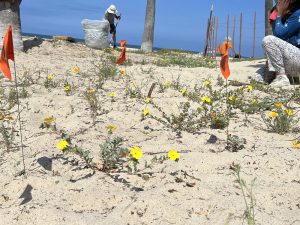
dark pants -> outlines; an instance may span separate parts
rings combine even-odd
[[[116,28],[115,24],[110,24],[110,33],[112,34],[116,34]]]

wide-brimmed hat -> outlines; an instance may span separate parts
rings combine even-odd
[[[108,9],[107,8],[107,12],[112,14],[116,14],[116,10],[117,12],[116,7],[115,5],[110,5]]]

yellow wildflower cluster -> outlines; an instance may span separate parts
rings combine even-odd
[[[48,75],[47,78],[49,80],[53,80],[54,78],[54,76],[50,75]]]
[[[132,157],[133,158],[137,160],[141,158],[143,154],[141,148],[139,147],[134,147],[130,149],[130,153]]]
[[[298,140],[293,140],[295,141],[292,141],[293,148],[296,149],[300,149],[300,144]]]
[[[211,98],[207,97],[208,96],[203,96],[201,99],[202,102],[205,103],[211,103],[212,102]]]
[[[174,161],[178,161],[180,157],[180,153],[178,153],[175,149],[171,149],[168,153],[168,158]]]
[[[115,125],[111,124],[107,125],[105,128],[107,129],[109,133],[113,133],[117,128]]]
[[[62,150],[68,147],[69,147],[69,145],[68,141],[64,140],[62,140],[58,142],[57,147],[58,149]]]
[[[126,70],[125,69],[121,69],[120,68],[119,73],[121,76],[125,76],[126,74]]]
[[[293,116],[294,114],[293,110],[291,109],[286,109],[285,112],[288,116]]]
[[[52,115],[51,117],[48,117],[44,118],[43,122],[46,124],[48,124],[48,125],[55,121],[55,119]]]
[[[167,80],[165,80],[163,84],[164,87],[169,87],[171,84],[171,82]]]
[[[275,107],[279,109],[283,108],[283,104],[281,103],[275,103]]]
[[[79,68],[80,67],[76,66],[72,69],[73,73],[78,74],[79,72]]]
[[[68,92],[68,91],[72,90],[71,89],[70,85],[65,85],[64,88],[64,90]]]
[[[91,94],[95,92],[95,90],[91,88],[88,88],[87,91],[88,94]]]
[[[180,89],[180,93],[184,96],[187,95],[188,91],[186,89],[182,89],[181,91]]]
[[[278,112],[283,112],[290,117],[294,115],[294,111],[293,110],[289,108],[285,108],[283,104],[283,103],[278,102],[274,104],[275,106],[278,110]],[[274,118],[278,117],[278,113],[276,112],[272,112],[268,115],[273,118]]]
[[[211,83],[209,80],[205,80],[204,82],[204,86],[207,87],[208,87],[212,84]]]
[[[149,109],[147,108],[143,110],[143,115],[145,116],[149,115]]]
[[[151,101],[151,98],[147,97],[149,98],[146,98],[146,102],[149,103],[151,103],[152,99]]]
[[[115,92],[111,92],[110,91],[109,96],[113,98],[116,97],[116,93]]]
[[[276,112],[273,111],[269,113],[269,117],[272,118],[277,118],[279,114]]]
[[[253,89],[253,86],[251,85],[247,85],[247,89],[250,91],[254,90]]]
[[[257,100],[255,99],[253,99],[249,102],[252,104],[256,104],[257,102]]]

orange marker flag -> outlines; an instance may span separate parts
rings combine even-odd
[[[229,62],[228,50],[228,46],[226,46],[225,54],[222,57],[220,62],[220,66],[221,72],[224,78],[227,80],[230,75]]]
[[[12,79],[11,76],[10,68],[9,66],[8,59],[12,59],[10,60],[14,61],[14,51],[12,35],[12,28],[10,24],[9,26],[5,36],[3,40],[3,45],[0,60],[0,69],[6,77],[10,80]]]
[[[219,43],[217,50],[218,53],[221,53],[221,48]]]
[[[126,58],[126,40],[121,40],[121,43],[120,44],[122,48],[122,51],[118,59],[117,60],[116,64],[123,64],[125,62]]]

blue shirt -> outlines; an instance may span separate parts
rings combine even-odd
[[[276,21],[272,24],[273,32],[273,34],[277,37],[290,43],[291,44],[300,48],[300,9],[299,9],[293,13],[283,24],[283,22],[281,17],[277,17]]]

